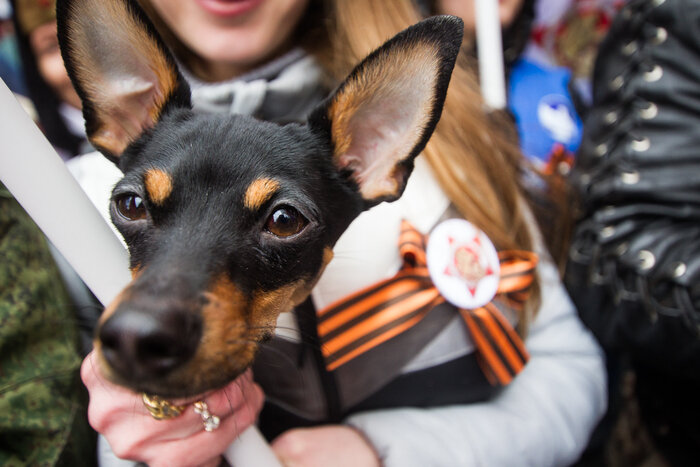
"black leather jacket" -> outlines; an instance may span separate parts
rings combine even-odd
[[[638,341],[648,336],[646,328],[659,327],[658,319],[669,320],[686,343],[698,350],[700,328],[700,0],[632,0],[619,14],[601,46],[595,69],[593,106],[585,122],[584,136],[573,179],[581,198],[583,214],[574,236],[567,282],[579,304],[586,304],[592,289],[609,296],[614,306],[580,307],[580,313],[607,346],[651,344]],[[677,353],[663,345],[653,351]],[[630,322],[639,327],[630,330]]]
[[[700,409],[696,391],[700,386],[700,213],[700,0],[630,0],[617,16],[599,50],[593,80],[593,106],[584,122],[584,135],[572,179],[580,197],[582,212],[574,234],[565,281],[583,319],[610,353],[629,355],[638,374],[649,383],[637,388],[666,403],[658,412],[665,420],[657,424],[660,432],[681,434],[685,447],[700,444],[700,432],[694,419]]]

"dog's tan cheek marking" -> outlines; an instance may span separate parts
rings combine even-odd
[[[172,192],[173,186],[171,175],[160,169],[149,169],[144,176],[144,183],[150,200],[157,205],[163,205]]]
[[[208,301],[201,311],[203,322],[203,336],[194,358],[178,373],[190,379],[194,385],[209,386],[208,381],[215,381],[223,375],[243,370],[253,361],[259,341],[274,332],[278,315],[283,311],[290,311],[293,305],[291,300],[302,281],[271,291],[253,293],[250,297],[240,291],[230,279],[223,275],[216,279],[205,295]]]
[[[324,250],[323,257],[323,261],[321,269],[321,274],[325,269],[326,267],[334,257],[334,253],[331,247],[326,247]]]
[[[250,322],[251,328],[255,330],[256,338],[261,338],[267,335],[273,335],[279,313],[290,311],[295,304],[292,298],[306,285],[306,281],[298,281],[275,290],[267,291],[259,291],[254,293],[251,305]]]
[[[323,253],[322,262],[318,272],[317,272],[316,276],[306,281],[299,281],[295,291],[291,299],[291,301],[295,307],[306,300],[314,287],[324,272],[326,267],[330,262],[334,256],[333,251],[331,247],[325,247]]]
[[[275,193],[280,187],[280,183],[276,180],[268,178],[260,178],[252,182],[247,189],[244,196],[244,206],[251,211],[255,211],[261,208]]]
[[[246,311],[250,305],[249,300],[227,277],[223,275],[215,280],[213,284],[205,294],[208,303],[203,306],[201,310],[203,325],[202,339],[196,353],[186,369],[188,377],[204,379],[215,378],[223,373],[233,371],[249,364],[254,355],[256,346],[250,342],[247,336]]]
[[[130,268],[131,275],[132,277],[132,281],[136,280],[142,273],[143,271],[139,263],[136,265]]]

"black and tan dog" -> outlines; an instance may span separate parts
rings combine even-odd
[[[281,126],[243,116],[194,114],[191,110],[189,89],[167,49],[134,0],[67,0],[58,2],[59,39],[69,74],[83,101],[88,136],[97,149],[118,164],[125,175],[112,191],[112,219],[128,244],[134,279],[102,315],[95,343],[105,375],[113,381],[139,391],[170,397],[188,396],[224,385],[250,365],[259,343],[273,334],[277,317],[305,299],[332,256],[332,246],[354,218],[369,207],[401,196],[417,154],[424,148],[439,118],[462,35],[462,22],[455,17],[435,17],[403,31],[365,59],[326,101],[313,112],[306,125],[292,124]]]

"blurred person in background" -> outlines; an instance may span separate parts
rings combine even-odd
[[[87,423],[87,393],[79,378],[80,361],[89,350],[90,340],[85,338],[95,319],[95,312],[88,319],[77,308],[84,304],[74,301],[75,284],[65,284],[64,262],[5,187],[0,184],[0,464],[4,466],[96,466],[96,434]],[[22,80],[21,86],[10,86],[31,117],[38,123],[64,160],[89,148],[85,140],[80,104],[65,71],[57,44],[54,1],[19,1],[2,3],[3,13],[13,13],[2,21],[2,37],[3,57],[9,56],[16,76]],[[80,294],[88,294],[79,280]],[[94,301],[89,303],[90,311],[95,311]]]
[[[498,10],[502,27],[505,73],[506,71],[508,109],[512,112],[516,123],[521,150],[539,169],[547,173],[558,171],[567,174],[580,141],[582,126],[572,95],[571,83],[572,75],[569,69],[534,60],[523,54],[531,39],[531,30],[535,15],[536,0],[507,0],[499,3]],[[476,58],[476,20],[474,0],[438,0],[426,3],[432,13],[453,14],[464,19],[466,40],[472,53]]]
[[[47,242],[37,227],[4,186],[0,183],[0,465],[10,467],[39,466],[94,466],[96,462],[95,450],[96,438],[87,421],[87,394],[80,382],[79,367],[83,356],[74,306],[69,297],[49,250]]]
[[[9,0],[0,0],[0,77],[14,94],[26,96],[27,92],[22,73],[16,39],[14,26],[12,20],[12,9]]]
[[[14,12],[13,16],[22,68],[26,84],[27,94],[34,107],[37,122],[47,138],[64,160],[91,151],[90,146],[86,139],[80,101],[67,75],[59,49],[56,33],[55,0],[11,0]]]
[[[27,87],[27,95],[29,102],[25,99],[20,100],[24,108],[33,118],[61,158],[66,161],[75,156],[93,150],[86,138],[80,100],[67,74],[58,45],[55,8],[55,0],[10,0],[13,6],[13,20],[16,31],[22,67]],[[92,332],[102,306],[57,249],[49,242],[49,247],[77,313],[77,318],[81,328],[82,351],[86,353],[91,349]]]
[[[610,465],[652,464],[695,465],[700,457],[699,393],[700,383],[700,199],[700,0],[630,0],[615,18],[600,48],[593,76],[593,103],[584,125],[584,137],[571,178],[582,203],[571,247],[566,283],[582,317],[607,351],[614,415],[621,414],[608,449]]]
[[[498,12],[502,29],[503,60],[505,68],[507,111],[513,119],[517,133],[514,137],[528,161],[522,175],[534,212],[555,261],[561,269],[566,259],[573,202],[567,178],[581,139],[582,125],[579,115],[578,94],[573,86],[571,70],[527,52],[532,49],[532,29],[540,2],[535,0],[510,0],[498,2]],[[476,2],[472,0],[425,0],[420,3],[425,11],[431,14],[454,14],[465,20],[465,50],[478,64],[476,26]]]

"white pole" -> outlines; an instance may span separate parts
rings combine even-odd
[[[0,80],[0,142],[2,146],[0,153],[0,179],[48,238],[62,254],[103,305],[109,304],[131,279],[128,264],[128,255],[125,249],[70,173],[63,162],[35,124],[28,116],[4,83]]]
[[[48,238],[67,260],[103,305],[109,304],[132,278],[128,268],[128,255],[123,246],[65,166],[63,162],[35,124],[24,111],[4,82],[0,78],[0,142],[2,146],[0,153],[0,179]],[[264,467],[281,467],[280,463],[256,427],[251,425],[227,450],[224,457],[235,467],[259,466]]]
[[[504,109],[506,105],[505,79],[500,19],[498,7],[498,0],[476,0],[475,7],[477,42],[477,49],[480,79],[480,84],[484,101],[492,110]]]
[[[272,450],[255,425],[251,425],[248,429],[243,432],[227,449],[224,456],[230,465],[234,467],[247,467],[251,466],[268,467],[282,467],[281,463]]]

